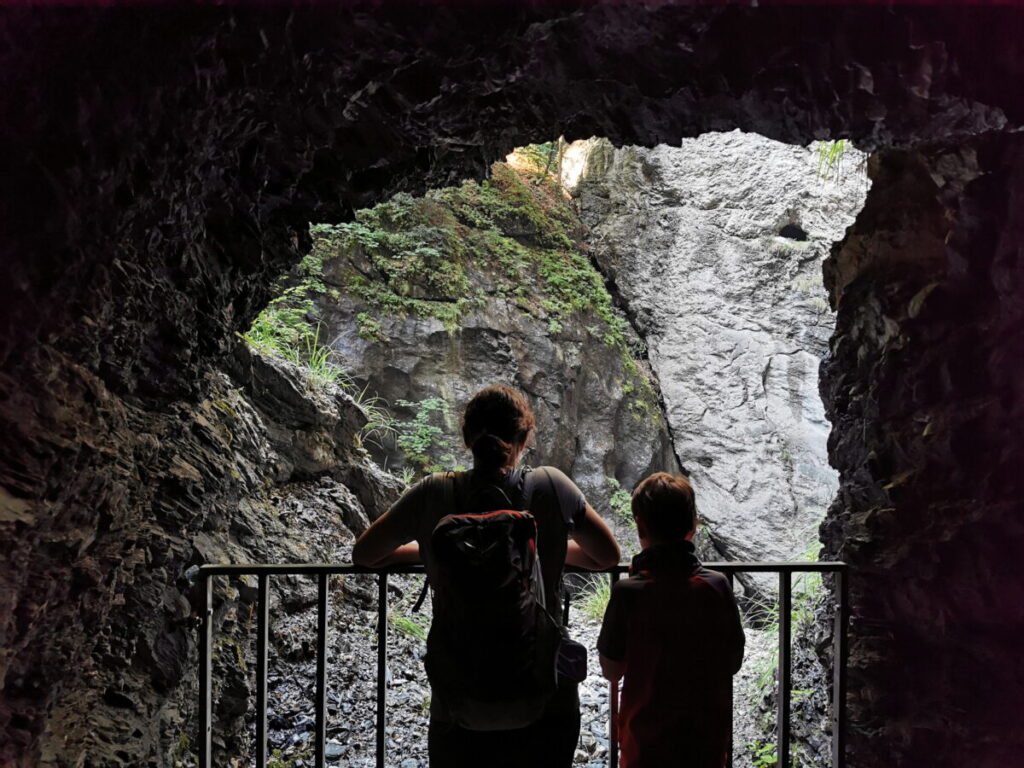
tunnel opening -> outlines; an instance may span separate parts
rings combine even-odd
[[[191,623],[201,604],[187,575],[200,563],[270,557],[259,541],[280,541],[293,557],[331,555],[332,542],[302,542],[289,536],[289,509],[249,532],[246,510],[273,497],[275,483],[300,471],[306,491],[356,528],[397,490],[354,456],[339,489],[320,487],[321,467],[343,453],[362,419],[349,408],[325,419],[300,386],[228,340],[266,304],[273,280],[307,251],[309,221],[338,221],[401,190],[416,192],[483,175],[496,154],[554,135],[606,135],[617,145],[657,143],[737,127],[801,145],[818,137],[846,136],[871,152],[872,193],[857,222],[825,264],[825,284],[839,320],[821,380],[841,488],[822,529],[827,551],[853,567],[849,764],[1008,765],[1021,753],[1021,736],[1011,716],[1024,700],[1016,671],[1021,584],[1019,519],[1022,328],[1020,295],[1021,98],[1007,83],[1020,82],[1019,13],[1013,8],[662,8],[633,13],[610,7],[495,9],[494,14],[291,11],[223,9],[148,16],[132,9],[4,15],[4,115],[13,148],[2,216],[11,247],[0,292],[2,603],[2,760],[13,765],[169,764],[192,749],[178,727],[187,714],[196,641]],[[246,624],[251,586],[227,589],[216,620]],[[296,604],[310,596],[296,584]]]
[[[850,146],[843,161],[822,167],[830,141],[802,149],[735,132],[705,135],[676,146],[614,148],[607,140],[554,141],[517,149],[491,168],[487,180],[397,197],[356,213],[352,223],[312,226],[313,246],[243,337],[253,352],[297,364],[309,387],[349,394],[367,417],[359,438],[382,470],[409,484],[432,472],[465,468],[473,462],[459,439],[459,415],[472,393],[494,382],[508,383],[526,394],[539,421],[528,462],[565,470],[612,527],[629,558],[639,550],[628,497],[639,480],[655,471],[688,472],[701,500],[700,554],[706,560],[778,562],[818,558],[818,528],[839,484],[825,457],[826,425],[818,393],[817,363],[834,328],[821,277],[821,262],[860,210],[867,187],[863,156]],[[748,659],[735,688],[734,766],[752,766],[775,737],[774,706],[778,643],[777,578],[738,573],[738,585],[748,628]],[[418,663],[430,611],[412,611],[422,580],[395,576],[389,618],[394,631],[388,664],[407,685],[388,692],[389,721],[404,755],[424,761],[429,686]],[[810,640],[816,612],[826,614],[821,576],[799,573],[794,579],[797,618],[794,737],[804,766],[827,762],[830,745],[819,724],[830,719],[831,681]],[[279,701],[271,709],[270,744],[288,758],[310,753],[309,740],[296,742],[295,723],[309,716],[300,704],[307,671],[285,662],[289,671],[271,670]],[[608,759],[608,697],[596,668],[582,689],[584,735],[576,763],[583,765]],[[588,643],[592,660],[608,581],[571,575],[574,633]],[[339,609],[327,642],[365,655],[377,616],[358,617]],[[372,752],[374,729],[342,718],[345,738],[329,737],[331,753]],[[787,246],[793,233],[778,221],[801,220],[803,247]],[[375,694],[367,674],[358,695],[370,705]]]

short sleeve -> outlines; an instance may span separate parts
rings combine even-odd
[[[392,518],[396,529],[400,531],[405,541],[422,540],[428,537],[433,525],[427,513],[430,502],[434,499],[433,488],[441,481],[435,476],[428,476],[409,488],[391,507],[386,514]]]
[[[541,490],[549,481],[555,492],[559,507],[570,530],[583,519],[586,511],[587,502],[584,495],[574,482],[560,470],[554,467],[541,467],[530,473],[534,484],[539,482]],[[534,491],[538,489],[535,484]]]
[[[617,661],[624,661],[626,657],[626,648],[630,606],[633,590],[629,589],[626,581],[620,581],[613,584],[608,605],[605,612],[597,644],[599,653],[610,660]]]

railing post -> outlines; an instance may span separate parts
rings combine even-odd
[[[327,652],[328,588],[329,573],[321,573],[318,577],[318,606],[317,621],[315,719],[315,768],[325,768],[326,716],[326,674]]]
[[[837,607],[834,620],[833,687],[833,737],[832,741],[833,757],[833,768],[845,768],[846,720],[846,663],[848,648],[847,634],[849,611],[849,586],[846,572],[841,570],[836,572],[835,577]]]
[[[212,576],[200,572],[200,583],[203,599],[200,628],[199,715],[199,732],[198,736],[199,768],[212,768],[212,687],[211,683],[212,653],[212,617],[213,611],[212,588]]]
[[[376,768],[385,768],[386,693],[387,641],[387,621],[388,607],[387,584],[387,573],[383,572],[378,575],[377,669],[376,708]]]
[[[727,764],[727,768],[732,768],[734,760],[734,710],[734,675],[730,675],[729,706],[729,717],[730,721],[728,747]],[[726,575],[730,590],[734,591],[735,576],[733,571],[729,570]]]
[[[267,574],[258,574],[257,620],[256,681],[256,768],[266,768],[268,755],[267,744],[267,696],[269,613],[268,580]]]
[[[617,768],[619,759],[617,735],[617,725],[619,698],[619,690],[618,681],[609,681],[609,764],[610,768]],[[613,571],[610,575],[611,586],[613,587],[620,577],[618,571]]]
[[[791,625],[790,627],[792,601],[791,596],[791,574],[786,568],[779,571],[779,643],[778,692],[777,725],[778,733],[777,768],[789,768],[790,738],[791,680]]]

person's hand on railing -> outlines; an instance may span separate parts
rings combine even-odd
[[[400,546],[387,555],[373,563],[361,563],[355,560],[355,552],[353,552],[353,562],[369,567],[378,568],[382,568],[393,565],[414,564],[423,563],[419,551],[419,546],[417,542],[412,542]]]
[[[415,524],[413,514],[417,511],[413,505],[400,500],[387,512],[376,520],[355,542],[352,552],[352,560],[354,564],[365,567],[380,568],[388,565],[418,563],[422,562],[419,551],[418,543],[410,540],[414,537],[409,531],[415,531]]]

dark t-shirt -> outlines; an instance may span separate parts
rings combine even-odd
[[[662,768],[667,765],[689,768],[722,768],[726,763],[731,725],[731,678],[742,662],[744,636],[732,590],[723,574],[703,568],[694,555],[690,541],[646,550],[634,559],[633,575],[614,584],[598,642],[599,652],[609,659],[625,663],[618,728],[623,768]]]

